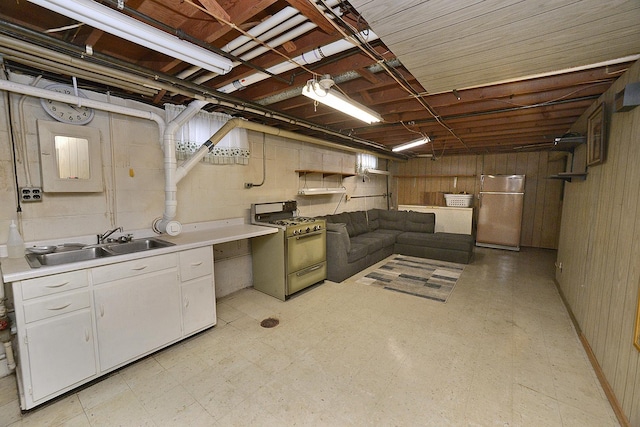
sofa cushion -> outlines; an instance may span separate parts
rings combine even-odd
[[[347,255],[347,261],[350,263],[354,262],[360,259],[365,257],[368,253],[368,248],[366,244],[355,244],[355,243],[351,245],[351,248]]]
[[[405,232],[397,236],[397,243],[418,246],[465,251],[470,251],[473,245],[473,239],[471,235],[448,233],[427,233]]]
[[[405,222],[407,211],[395,211],[379,210],[379,229],[399,230],[404,231],[405,229]]]
[[[383,248],[384,246],[384,239],[380,237],[372,236],[368,233],[363,235],[352,238],[352,244],[356,245],[357,244],[361,244],[366,246],[368,250],[368,254],[371,254]]]
[[[409,232],[434,233],[435,227],[435,213],[425,213],[409,211],[406,216],[405,230]]]
[[[353,212],[348,212],[351,224],[353,228],[353,234],[349,233],[351,237],[357,236],[367,232],[368,228],[366,215],[364,211],[357,211]]]
[[[373,238],[382,241],[382,244],[384,247],[389,246],[393,246],[396,240],[396,236],[402,232],[395,230],[380,230],[378,231],[370,232],[363,235],[362,237]]]
[[[341,239],[344,243],[345,249],[346,247],[347,253],[351,248],[350,242],[350,238],[348,234],[347,227],[345,223],[334,223],[326,222],[327,231],[339,233]]]

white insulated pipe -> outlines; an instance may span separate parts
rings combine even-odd
[[[324,58],[342,52],[359,45],[359,42],[351,37],[349,37],[317,48],[298,56],[291,61],[285,61],[279,64],[270,67],[267,71],[273,74],[277,75],[293,69],[297,68],[299,64],[308,65],[319,61]],[[223,93],[230,93],[271,77],[267,74],[259,72],[228,84],[217,90]],[[359,33],[359,36],[369,42],[377,40],[379,37],[370,30],[366,30]]]
[[[308,22],[299,26],[293,30],[269,42],[268,45],[272,48],[278,47],[284,43],[297,37],[318,26],[312,22]],[[247,61],[252,59],[268,51],[269,47],[261,46],[251,50],[246,54],[241,56],[240,59]],[[218,76],[216,73],[207,73],[193,80],[194,84],[201,84]],[[234,67],[240,64],[240,62],[233,62]],[[249,47],[249,49],[255,47],[256,43],[254,41],[254,45]],[[250,46],[248,42],[245,46]]]
[[[306,21],[307,17],[294,8],[289,6],[247,32],[261,41],[266,42],[272,48],[277,47],[317,27],[316,24],[310,21],[284,34],[284,32]],[[235,39],[221,49],[237,56],[249,51],[249,53],[240,57],[240,59],[247,61],[256,57],[269,50],[269,48],[263,46],[253,49],[260,44],[247,36],[243,35]],[[201,84],[219,76],[215,73],[207,73],[192,81],[197,84]],[[332,7],[338,4],[340,0],[331,0],[326,2],[328,7]],[[342,14],[339,8],[334,8],[333,12],[339,15]],[[234,67],[240,64],[239,62],[233,62]],[[271,40],[271,39],[281,34],[277,39]],[[194,74],[191,71],[188,75]]]
[[[317,27],[313,21],[309,21],[299,27],[295,27],[307,21],[307,17],[302,14],[298,14],[290,19],[274,27],[270,30],[260,35],[259,40],[265,42],[272,47],[276,47]],[[257,46],[258,42],[253,40],[230,52],[236,56],[248,51]],[[268,50],[268,48],[262,46],[255,50],[261,50],[256,54],[250,53],[251,56],[242,56],[241,59],[246,60],[251,59]],[[342,15],[340,8],[337,7],[331,10],[338,16]],[[328,6],[333,6],[338,3],[338,0],[333,0],[328,2]],[[327,19],[332,19],[334,15],[327,15]],[[277,40],[272,38],[281,35]],[[292,28],[292,31],[286,32]]]
[[[291,6],[288,6],[283,9],[264,21],[247,31],[250,36],[242,35],[233,40],[223,47],[222,50],[226,52],[231,52],[253,39],[249,36],[257,37],[270,30],[274,27],[299,14],[298,10]]]
[[[299,14],[280,24],[268,31],[258,37],[258,39],[271,45],[272,43],[268,41],[274,37],[282,34],[308,20],[303,14]],[[238,56],[259,45],[257,41],[251,40],[238,48],[231,52],[233,55]],[[246,58],[242,57],[240,58],[244,59]]]
[[[312,22],[307,22],[274,39],[267,42],[267,45],[272,48],[277,47],[316,28],[318,26]],[[253,49],[246,54],[241,56],[240,58],[246,61],[254,58],[268,51],[269,47],[261,46]],[[234,66],[236,65],[234,62]]]

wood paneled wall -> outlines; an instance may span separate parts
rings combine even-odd
[[[485,174],[525,174],[525,194],[521,246],[557,249],[562,206],[562,192],[564,182],[548,178],[549,176],[565,170],[567,155],[561,152],[530,152],[528,153],[457,156],[444,156],[435,161],[429,158],[414,158],[405,163],[394,163],[392,167],[393,175],[391,181],[392,194],[395,206],[402,204],[418,205],[433,204],[431,197],[434,193],[465,193],[477,195],[480,189],[480,175]],[[477,207],[477,198],[475,198],[474,206]]]
[[[632,344],[639,289],[640,273],[640,107],[627,112],[613,113],[614,96],[629,83],[640,81],[640,62],[636,62],[598,101],[605,101],[608,132],[608,144],[605,163],[587,168],[588,175],[584,182],[568,184],[565,190],[562,222],[557,262],[563,265],[556,272],[556,278],[582,332],[593,352],[624,413],[632,426],[640,426],[640,353]],[[578,132],[586,132],[588,115],[599,105],[595,103],[571,129]]]

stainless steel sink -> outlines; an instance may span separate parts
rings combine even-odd
[[[155,238],[142,238],[123,243],[112,243],[86,246],[81,248],[75,248],[71,249],[61,245],[57,250],[51,253],[41,254],[30,253],[24,256],[32,268],[38,268],[42,266],[51,266],[71,263],[108,257],[135,253],[160,248],[172,246],[176,244]]]
[[[166,241],[154,238],[146,238],[144,239],[135,239],[125,243],[114,243],[108,244],[103,248],[108,252],[110,252],[116,255],[128,254],[153,249],[173,246],[174,244]]]

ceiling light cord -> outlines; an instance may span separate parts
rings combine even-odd
[[[436,121],[464,146],[467,151],[471,152],[471,150],[463,140],[451,127],[447,125],[435,111],[422,97],[418,92],[414,90],[404,77],[401,78],[408,84],[403,83],[393,70],[386,65],[384,58],[379,58],[374,49],[370,48],[366,42],[359,39],[356,33],[350,36],[361,42],[356,45],[369,57],[380,64],[387,74],[393,78],[400,86],[404,90],[417,100],[426,111],[433,116]],[[353,34],[356,30],[342,18],[338,16],[334,16],[334,20],[328,20],[338,31],[346,37],[349,37],[345,32],[336,22],[342,22]],[[320,2],[326,9],[327,7],[323,0],[318,0],[318,3],[310,2],[320,11]]]

